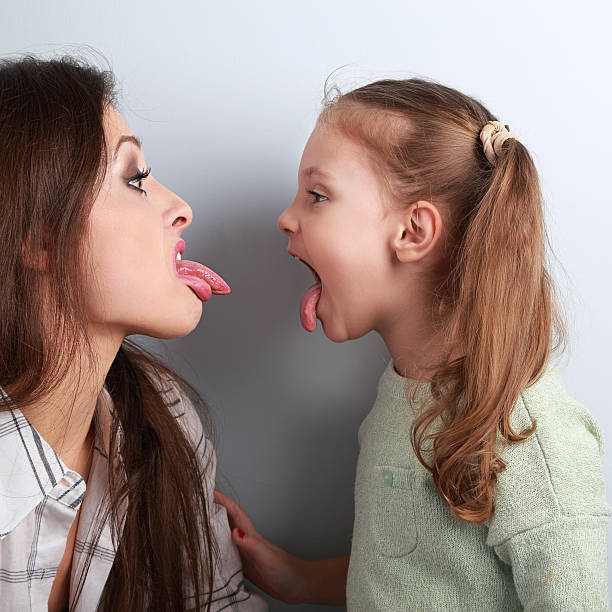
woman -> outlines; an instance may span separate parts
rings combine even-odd
[[[188,205],[149,175],[139,141],[115,110],[113,76],[71,58],[48,60],[28,57],[0,62],[0,238],[2,246],[0,309],[0,385],[3,391],[0,405],[0,600],[3,610],[105,610],[266,609],[262,599],[244,590],[240,560],[231,543],[225,511],[212,503],[215,467],[214,450],[192,404],[203,405],[192,387],[125,338],[134,333],[160,338],[178,338],[193,330],[211,293],[229,293],[229,287],[214,273],[200,264],[180,259],[186,245],[179,237],[193,217]]]

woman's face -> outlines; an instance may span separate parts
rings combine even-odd
[[[211,292],[226,293],[230,290],[219,277],[198,263],[185,261],[177,262],[177,253],[185,250],[180,234],[192,221],[192,210],[184,201],[149,175],[142,179],[148,169],[138,140],[117,112],[109,107],[105,115],[105,131],[108,148],[108,169],[102,188],[93,205],[89,220],[89,265],[87,301],[89,323],[121,337],[136,333],[161,338],[181,337],[195,328],[202,314],[202,302],[209,298]]]

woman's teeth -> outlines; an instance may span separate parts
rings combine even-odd
[[[181,253],[179,252],[177,252],[176,257],[176,261],[181,261],[182,257],[181,258]]]

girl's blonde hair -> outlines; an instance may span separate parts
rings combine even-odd
[[[499,433],[504,443],[526,440],[535,430],[536,422],[527,431],[515,432],[510,425],[510,413],[521,391],[543,374],[552,350],[562,344],[565,336],[563,323],[555,302],[554,286],[546,265],[546,238],[542,198],[535,166],[526,148],[516,139],[507,139],[494,166],[486,159],[479,136],[482,127],[496,118],[478,101],[451,88],[420,79],[378,81],[328,100],[318,121],[365,145],[380,170],[387,193],[402,206],[426,199],[449,209],[444,272],[435,282],[434,316],[446,343],[445,358],[435,366],[430,403],[422,409],[412,425],[411,440],[418,460],[432,473],[435,484],[456,518],[475,523],[485,522],[494,513],[494,486],[504,466],[497,443]]]

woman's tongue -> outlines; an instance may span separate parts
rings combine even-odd
[[[306,331],[311,332],[316,328],[317,322],[317,315],[316,311],[318,302],[321,294],[321,283],[317,282],[306,290],[301,299],[300,304],[300,316],[302,325]]]
[[[220,276],[210,269],[203,265],[197,262],[186,260],[180,260],[176,262],[176,269],[178,278],[185,281],[188,286],[192,288],[201,301],[208,301],[212,293],[217,294],[228,294],[231,290],[229,286]]]

